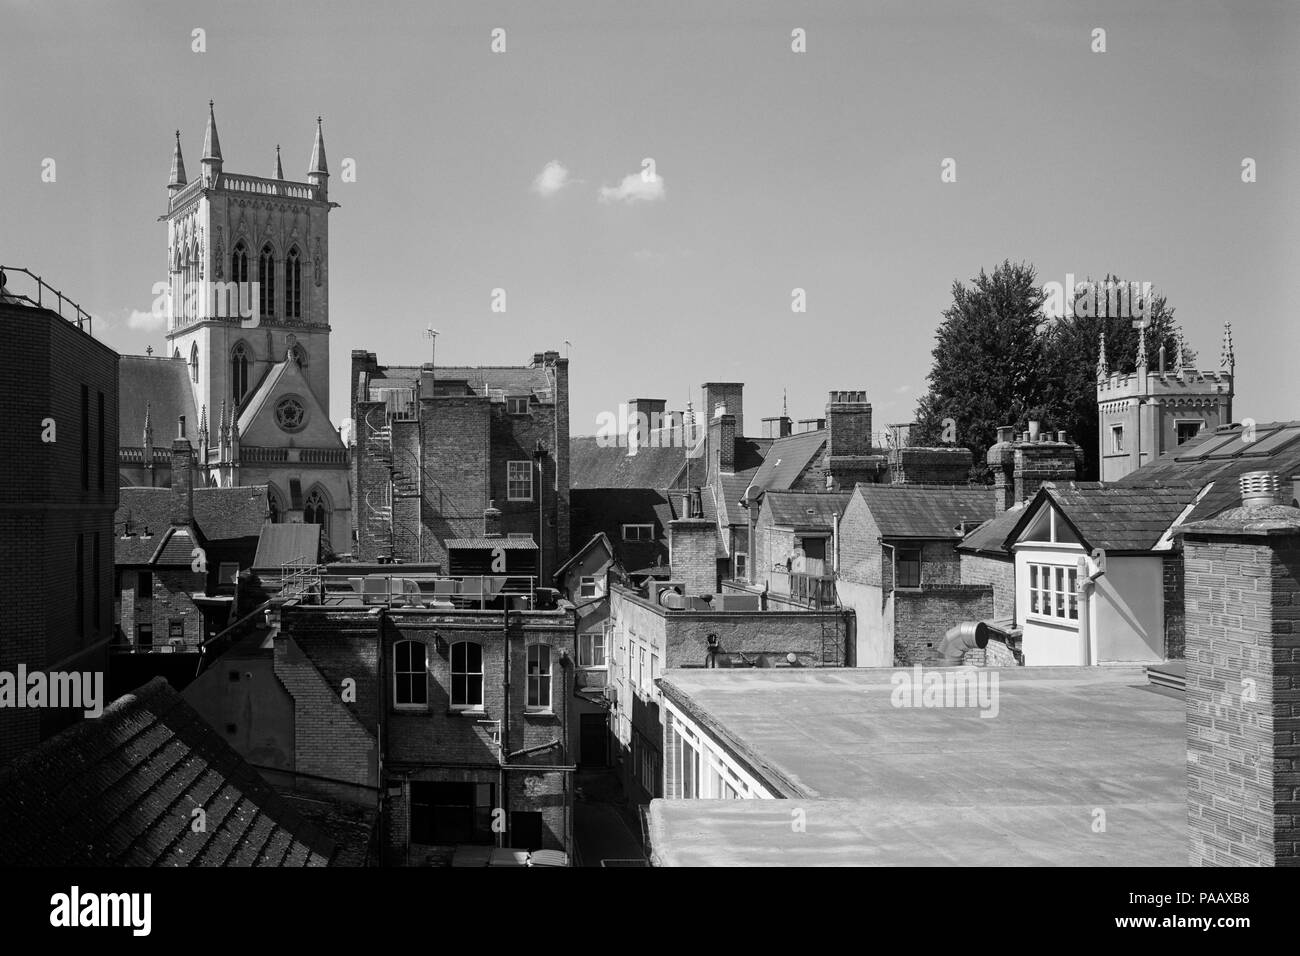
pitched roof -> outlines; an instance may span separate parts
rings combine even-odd
[[[762,507],[769,510],[773,526],[798,529],[830,529],[833,525],[833,515],[843,513],[853,496],[853,492],[816,492],[770,491],[764,495]]]
[[[321,527],[315,523],[292,523],[267,524],[262,527],[252,567],[256,569],[278,569],[288,564],[305,559],[314,562],[320,559]]]
[[[1025,502],[1018,502],[1008,510],[982,523],[961,540],[957,550],[1006,557],[1010,557],[1011,553],[1006,541],[1018,524],[1025,506]]]
[[[1132,472],[1112,485],[1120,487],[1153,486],[1188,486],[1201,488],[1213,480],[1214,485],[1187,520],[1204,520],[1240,503],[1240,493],[1237,478],[1245,472],[1259,470],[1275,471],[1284,479],[1300,473],[1300,421],[1284,421],[1254,425],[1253,441],[1240,424],[1223,427],[1172,449],[1163,456]]]
[[[648,489],[667,488],[676,484],[678,475],[685,469],[686,450],[682,448],[664,448],[648,447],[638,448],[635,454],[628,454],[629,449],[620,447],[605,447],[605,441],[595,436],[579,436],[570,438],[570,488],[631,488]],[[705,467],[703,457],[692,459],[691,468],[694,479],[703,480]]]
[[[196,435],[199,421],[185,359],[131,355],[121,355],[119,363],[119,444],[123,447],[141,447],[147,404],[155,447],[169,448],[176,431],[178,416],[186,416],[187,434]]]
[[[1017,526],[1017,532],[1028,524],[1046,500],[1051,499],[1087,547],[1103,549],[1108,552],[1150,551],[1197,498],[1200,489],[1189,487],[1118,487],[1097,482],[1060,482],[1044,484],[1037,495],[1025,509]]]
[[[615,553],[612,544],[605,533],[597,532],[584,545],[573,552],[572,556],[557,568],[553,573],[553,579],[558,579],[574,564],[578,561],[589,551],[600,545],[612,559]]]
[[[114,518],[115,564],[136,565],[150,563],[170,528],[173,490],[169,488],[127,487],[119,490],[119,505]],[[218,542],[258,536],[269,513],[266,485],[224,488],[195,488],[193,494],[194,526],[204,540]],[[132,535],[125,538],[128,522]],[[149,537],[142,536],[146,528],[150,533]],[[188,556],[183,563],[189,564]]]
[[[827,430],[823,429],[790,435],[772,442],[762,463],[751,481],[762,491],[790,489],[811,462],[823,451],[828,434]]]
[[[884,537],[961,538],[958,526],[992,518],[995,513],[993,490],[988,487],[859,484],[854,490],[864,501]]]
[[[6,836],[0,843],[0,865],[87,866],[224,865],[319,866],[335,862],[339,844],[332,836],[291,808],[265,781],[162,677],[113,702],[98,719],[82,720],[0,769],[0,829]],[[191,826],[197,807],[205,811],[205,828],[197,830]]]

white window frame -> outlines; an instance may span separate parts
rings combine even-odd
[[[579,586],[579,596],[582,598],[590,598],[598,596],[598,581],[596,576],[585,575],[580,577]]]
[[[393,705],[395,709],[406,710],[427,710],[429,700],[428,687],[428,651],[425,642],[410,640],[403,640],[395,643],[393,647]],[[404,702],[400,699],[399,690],[403,676],[408,678],[421,674],[424,678],[424,700],[420,702],[409,700]],[[399,651],[405,646],[418,647],[424,663],[422,670],[402,669],[399,664]]]
[[[607,670],[609,661],[607,636],[604,631],[579,634],[579,667],[591,670]],[[591,662],[596,656],[594,652],[598,648],[601,663],[597,664]]]
[[[528,644],[526,651],[526,713],[552,713],[554,694],[554,658],[553,649],[550,644],[541,641]],[[544,649],[546,668],[543,674],[539,666],[537,674],[533,672],[533,660],[534,648],[538,651],[539,664]],[[545,703],[542,702],[542,690],[545,686]],[[535,698],[537,703],[528,703]],[[533,692],[536,683],[536,693]]]
[[[505,400],[507,414],[512,415],[527,415],[529,402],[527,396],[507,396]],[[521,408],[519,403],[523,403]]]
[[[512,501],[534,501],[533,484],[533,472],[534,464],[532,460],[509,460],[507,464],[507,500]],[[523,479],[518,476],[519,466],[522,466],[522,470],[527,474],[527,495],[519,495],[515,493],[515,486],[522,483]]]
[[[1110,426],[1112,453],[1120,454],[1125,452],[1124,443],[1124,426],[1122,424]]]
[[[458,641],[450,645],[449,652],[449,660],[451,680],[449,691],[450,709],[457,711],[480,712],[484,710],[485,687],[484,678],[483,645],[473,641]],[[479,648],[479,669],[475,671],[466,670],[456,671],[455,666],[455,660],[456,648],[462,645],[475,646]],[[470,696],[468,692],[470,679],[477,676],[480,702],[476,704],[463,703],[456,703],[456,677],[466,677],[466,699]]]
[[[738,580],[748,580],[748,555],[744,552],[735,552],[735,578]]]
[[[624,541],[654,541],[654,525],[651,523],[631,523],[622,525],[622,536]],[[629,536],[629,529],[646,529],[643,537],[639,532],[634,536]]]
[[[1029,562],[1027,566],[1028,582],[1028,605],[1026,609],[1027,616],[1044,621],[1077,625],[1079,620],[1077,566]]]

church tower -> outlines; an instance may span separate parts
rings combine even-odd
[[[199,425],[198,481],[222,487],[267,485],[272,521],[320,523],[325,544],[337,555],[352,551],[351,494],[348,478],[348,452],[329,419],[329,214],[337,205],[328,199],[328,171],[320,116],[304,181],[285,180],[279,145],[267,162],[269,176],[226,172],[213,106],[210,102],[198,177],[188,180],[177,132],[168,184],[166,221],[169,276],[166,357],[159,368],[137,370],[155,377],[139,387],[158,389],[164,380],[175,385]],[[123,378],[130,391],[134,367]]]
[[[1104,330],[1101,334],[1097,376],[1100,479],[1106,482],[1116,481],[1201,433],[1232,423],[1235,363],[1230,324],[1226,322],[1220,369],[1202,371],[1184,368],[1182,338],[1171,364],[1162,345],[1158,350],[1156,368],[1149,367],[1145,329],[1140,330],[1135,371],[1122,375],[1109,369]]]
[[[304,183],[284,180],[277,146],[273,176],[263,177],[225,172],[213,106],[210,102],[199,178],[187,182],[178,132],[168,187],[167,223],[170,303],[166,354],[183,359],[189,367],[196,406],[214,414],[224,400],[238,413],[243,410],[270,369],[293,353],[319,403],[329,408],[328,348],[329,344],[328,213],[338,205],[328,200],[328,176],[320,117]]]

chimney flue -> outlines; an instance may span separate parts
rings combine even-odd
[[[178,427],[177,438],[180,439],[186,438],[185,415],[178,416]]]
[[[1263,508],[1277,504],[1280,482],[1277,474],[1266,470],[1243,473],[1239,478],[1242,506],[1246,508]]]

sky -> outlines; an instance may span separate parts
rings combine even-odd
[[[0,263],[31,268],[98,316],[95,335],[124,354],[163,349],[162,329],[146,315],[166,268],[165,202],[174,131],[179,127],[188,173],[197,176],[209,98],[214,100],[226,172],[271,176],[279,143],[288,180],[305,180],[317,114],[322,115],[330,176],[332,413],[345,420],[350,350],[373,350],[384,365],[428,361],[427,326],[438,329],[438,364],[527,364],[535,351],[568,351],[572,433],[595,434],[598,415],[633,397],[663,398],[679,409],[708,381],[744,381],[747,433],[787,404],[794,419],[819,416],[830,390],[866,389],[876,428],[911,420],[952,284],[1007,260],[1033,263],[1043,283],[1111,272],[1166,294],[1203,368],[1218,369],[1223,322],[1232,321],[1238,373],[1235,418],[1300,419],[1300,396],[1292,385],[1300,337],[1290,290],[1300,272],[1300,4],[1289,2],[994,3],[549,0],[482,2],[185,3],[0,0]],[[803,289],[807,311],[792,312],[793,290]],[[955,161],[955,182],[940,181],[944,160]],[[343,160],[354,161],[355,183],[341,180]],[[1105,52],[1094,52],[1094,29],[1105,29]],[[1244,159],[1254,159],[1255,182],[1243,182]],[[493,312],[495,289],[505,289],[505,312]]]

